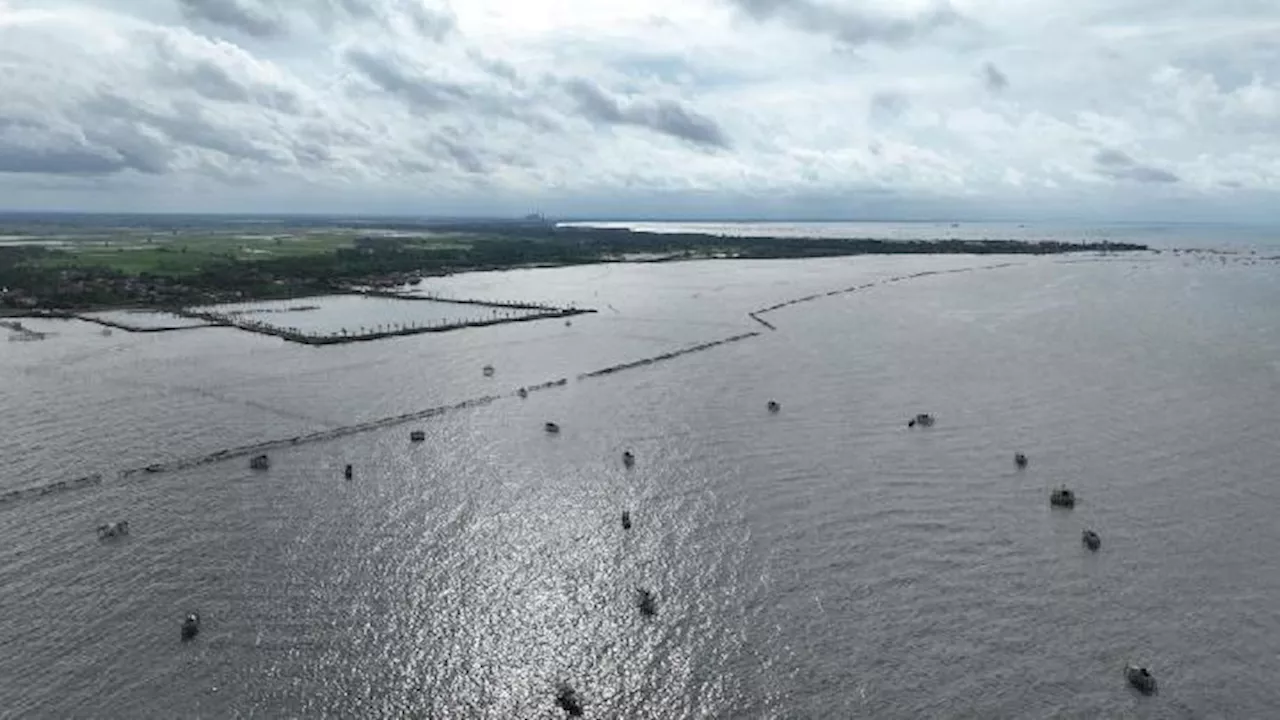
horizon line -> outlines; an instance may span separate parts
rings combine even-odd
[[[1268,227],[1280,224],[1255,221],[1167,219],[1161,218],[1093,219],[1078,217],[1044,217],[1040,218],[1012,217],[977,219],[946,217],[925,218],[790,217],[717,216],[691,217],[552,215],[538,213],[540,221],[551,224],[564,223],[731,223],[735,224],[826,223],[935,224],[1060,224],[1064,223],[1110,225],[1234,225]],[[0,218],[20,216],[150,217],[163,218],[186,217],[211,218],[234,218],[276,220],[295,218],[322,219],[368,219],[413,220],[426,222],[477,221],[530,222],[529,216],[463,213],[455,214],[423,214],[372,212],[366,213],[187,211],[22,210],[0,208]]]

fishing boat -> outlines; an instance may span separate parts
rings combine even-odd
[[[640,611],[644,616],[649,617],[656,615],[657,611],[656,604],[656,598],[652,592],[646,589],[640,589],[638,605]]]
[[[934,425],[935,419],[930,413],[919,413],[908,422],[908,427],[914,427],[918,425],[922,427],[930,427]]]
[[[1145,695],[1149,695],[1155,693],[1157,689],[1156,681],[1153,675],[1144,667],[1127,665],[1125,669],[1125,676],[1130,685]]]
[[[1070,509],[1074,507],[1076,499],[1073,491],[1065,487],[1065,485],[1052,491],[1050,498],[1050,506]]]
[[[557,688],[556,704],[570,716],[575,717],[582,716],[583,710],[581,702],[575,690],[567,684],[562,684]]]
[[[98,535],[100,539],[106,540],[124,536],[129,534],[129,524],[127,520],[115,522],[101,525],[97,528]]]
[[[200,619],[198,613],[190,613],[185,618],[181,627],[181,636],[184,641],[193,639],[199,633],[200,627]]]

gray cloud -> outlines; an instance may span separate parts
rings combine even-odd
[[[296,92],[233,74],[235,68],[229,68],[208,58],[197,58],[183,53],[171,43],[159,42],[153,68],[155,77],[162,82],[189,90],[212,100],[234,103],[254,104],[290,114],[298,114],[301,110],[301,100]]]
[[[535,206],[595,215],[599,207],[669,213],[671,192],[691,193],[679,212],[733,214],[769,198],[777,212],[821,215],[862,211],[842,200],[883,185],[901,198],[940,197],[932,211],[1050,213],[1086,206],[1099,215],[1174,209],[1189,216],[1228,197],[1264,217],[1280,195],[1280,142],[1273,131],[1280,113],[1280,81],[1268,69],[1280,55],[1271,30],[1280,17],[1273,1],[1243,0],[1228,7],[1179,2],[1155,23],[1137,22],[1157,0],[1064,4],[1059,0],[1027,0],[1027,7],[954,0],[951,6],[864,0],[719,0],[721,13],[674,13],[660,23],[590,11],[594,0],[553,0],[565,13],[511,23],[505,0],[447,0],[18,0],[0,22],[0,205],[224,208],[313,207],[321,195],[352,208],[418,209],[424,193],[488,213],[502,196],[517,210]],[[1016,91],[1018,102],[988,102],[981,96]]]
[[[325,29],[373,22],[384,28],[393,28],[400,22],[418,36],[440,42],[456,31],[456,18],[446,9],[431,9],[421,0],[177,0],[185,17],[235,29],[257,38],[284,36],[294,29],[301,35],[306,26],[297,24],[298,20],[308,19]]]
[[[480,155],[465,142],[454,138],[439,136],[418,146],[431,155],[437,157],[443,156],[467,173],[476,174],[485,173],[489,168]],[[445,133],[457,136],[459,133]]]
[[[279,14],[271,12],[250,0],[178,0],[183,13],[188,19],[205,21],[239,30],[249,35],[260,38],[281,34],[287,29],[283,19]]]
[[[281,7],[304,5],[309,2],[316,6],[313,12],[321,16],[324,22],[331,24],[345,21],[376,22],[385,27],[392,26],[397,18],[401,18],[417,35],[436,41],[442,41],[456,31],[456,19],[447,8],[431,9],[421,0],[271,0]]]
[[[442,41],[456,30],[456,20],[452,15],[433,11],[416,2],[411,2],[406,13],[412,27],[421,35],[437,41]]]
[[[88,115],[104,119],[115,120],[132,127],[149,127],[177,144],[197,147],[221,153],[229,157],[276,164],[281,158],[248,139],[245,133],[235,128],[217,126],[208,120],[197,105],[186,103],[177,103],[169,114],[145,108],[121,96],[105,93],[85,103],[83,107]]]
[[[879,91],[872,96],[869,106],[869,119],[875,124],[889,124],[901,117],[907,110],[910,105],[908,98],[903,94],[893,91]]]
[[[0,139],[0,173],[15,173],[78,174],[106,174],[128,169],[130,165],[126,159],[117,154],[111,154],[98,149],[82,147],[42,148],[9,144]]]
[[[818,0],[725,0],[756,21],[780,21],[807,32],[828,35],[842,43],[853,46],[875,43],[902,44],[944,27],[958,24],[964,18],[945,0],[940,0],[934,7],[911,18],[895,18],[855,9],[835,7]]]
[[[1009,85],[1008,77],[993,63],[987,61],[982,68],[982,76],[983,82],[986,88],[993,93],[997,93],[1006,89]]]
[[[1178,176],[1166,170],[1152,166],[1140,164],[1127,154],[1118,150],[1108,148],[1097,151],[1093,158],[1097,170],[1100,174],[1116,179],[1125,179],[1145,183],[1175,183],[1181,181]]]
[[[35,173],[69,175],[99,175],[131,170],[151,174],[167,172],[172,154],[169,149],[135,127],[99,123],[81,132],[54,129],[47,124],[24,118],[0,118],[0,173]]]
[[[120,157],[123,167],[147,174],[165,174],[171,171],[175,155],[174,149],[154,133],[136,125],[106,122],[99,126],[86,129],[85,137],[99,147],[108,149],[111,154]]]
[[[354,48],[347,51],[346,60],[382,90],[400,96],[414,105],[427,109],[437,110],[457,105],[472,98],[472,91],[457,83],[432,79],[407,73],[395,59],[374,54],[364,50]]]
[[[346,61],[379,89],[420,110],[466,112],[470,119],[501,118],[543,133],[554,133],[561,130],[561,124],[547,112],[554,104],[541,91],[527,92],[523,90],[524,83],[517,74],[514,81],[507,80],[507,88],[481,82],[463,83],[437,79],[426,76],[398,57],[378,54],[364,49],[352,48],[345,53]],[[515,73],[515,68],[505,63],[478,63],[490,76],[499,77]]]
[[[564,89],[575,101],[581,114],[592,121],[612,125],[629,125],[642,127],[704,147],[728,149],[731,143],[721,127],[712,119],[687,109],[677,103],[667,100],[636,100],[624,103],[608,95],[597,85],[583,78],[564,82]]]
[[[490,57],[472,48],[468,53],[468,57],[478,66],[491,75],[503,79],[516,86],[523,85],[523,80],[513,64],[499,59]]]

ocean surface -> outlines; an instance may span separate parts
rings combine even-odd
[[[589,718],[1271,718],[1280,706],[1280,493],[1276,412],[1280,405],[1280,263],[1264,254],[1168,253],[1077,257],[895,257],[613,265],[461,275],[426,281],[438,294],[596,307],[596,315],[314,348],[221,327],[135,335],[76,321],[23,321],[49,338],[0,344],[0,493],[101,473],[102,483],[0,502],[0,718],[557,718],[556,685],[572,684]],[[163,473],[121,471],[329,429],[336,439],[271,450],[271,470],[255,473],[244,456]],[[345,436],[340,428],[488,396],[491,402]],[[754,337],[600,376],[592,371],[754,331]],[[1151,667],[1161,691],[1145,698],[1125,686],[1125,662]],[[1049,490],[1065,482],[1079,494],[1075,510],[1051,510]],[[128,519],[130,536],[100,543],[98,524]],[[204,624],[194,642],[179,641],[180,621],[197,610]],[[656,594],[656,616],[637,611],[638,588]],[[1092,554],[1079,541],[1083,527],[1098,530],[1103,547]],[[907,428],[916,412],[934,413],[935,427]],[[515,388],[567,379],[521,400]],[[1028,453],[1029,468],[1015,469],[1014,451]]]

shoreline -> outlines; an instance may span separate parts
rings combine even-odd
[[[561,378],[519,388],[513,393],[492,394],[435,407],[348,425],[333,427],[287,438],[278,438],[149,464],[115,471],[114,476],[119,480],[181,470],[247,456],[271,450],[330,440],[374,430],[387,428],[460,410],[487,405],[510,396],[525,398],[528,394],[568,385],[569,378]],[[686,356],[760,337],[762,331],[751,330],[578,374],[575,382],[589,381],[662,363]],[[1007,268],[1018,264],[1006,262],[992,265],[952,270],[925,271],[799,297],[745,313],[747,317],[775,331],[776,327],[757,316],[785,308],[819,299],[932,276]],[[96,473],[75,480],[50,482],[18,488],[0,494],[0,505],[16,501],[101,483],[103,474]]]
[[[1050,255],[1160,253],[1147,246],[1123,243],[1080,243],[1008,240],[908,240],[748,237],[635,232],[631,230],[570,228],[555,232],[542,227],[506,229],[506,235],[486,236],[483,228],[471,230],[475,246],[488,256],[509,252],[515,255],[509,262],[493,258],[431,258],[399,249],[360,256],[379,268],[371,274],[350,274],[363,262],[337,255],[316,255],[313,259],[333,266],[329,280],[309,269],[306,274],[288,264],[292,259],[282,258],[271,283],[228,285],[215,278],[183,278],[163,276],[134,276],[95,266],[75,266],[62,271],[82,276],[79,280],[56,275],[48,279],[52,286],[15,287],[17,298],[0,306],[0,317],[38,317],[118,310],[170,312],[178,314],[185,308],[201,305],[278,300],[301,300],[328,295],[350,294],[536,310],[550,309],[537,303],[496,303],[430,296],[413,296],[384,289],[419,279],[469,273],[618,264],[646,264],[703,261],[799,260],[838,257],[904,255]],[[96,302],[66,302],[66,283],[81,284],[95,282],[122,294],[118,302],[102,300],[100,293]],[[155,287],[181,290],[153,303],[142,300],[137,295]],[[242,267],[245,274],[261,273],[269,261],[236,263],[223,269]],[[524,257],[535,249],[550,257],[539,259]],[[119,285],[142,288],[121,291]]]

